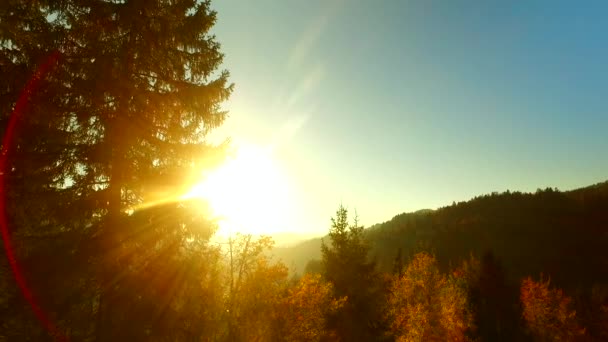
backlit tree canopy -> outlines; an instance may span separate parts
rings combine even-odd
[[[191,272],[180,273],[181,263],[192,262],[193,256],[214,258],[215,253],[204,246],[216,224],[201,215],[202,206],[176,202],[192,167],[222,154],[205,142],[207,133],[222,124],[226,116],[220,105],[232,93],[227,72],[220,69],[223,57],[214,38],[209,32],[217,19],[208,1],[77,1],[6,1],[0,7],[0,58],[2,73],[0,105],[4,127],[14,109],[14,139],[5,148],[9,159],[2,181],[6,184],[13,243],[31,283],[42,307],[75,339],[142,338],[150,333],[163,312],[170,312],[186,300],[184,289],[200,282],[211,269],[207,266],[193,277]],[[22,93],[29,81],[48,60],[53,61],[34,91]],[[26,96],[26,106],[16,106],[19,96]],[[166,334],[182,334],[175,330]]]

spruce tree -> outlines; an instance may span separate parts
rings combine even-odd
[[[382,330],[378,305],[381,301],[379,297],[379,279],[375,267],[375,262],[368,259],[369,247],[364,239],[362,226],[360,226],[356,217],[351,225],[348,218],[348,210],[341,205],[337,210],[335,218],[330,219],[332,223],[329,233],[331,245],[322,244],[322,257],[323,275],[325,279],[333,284],[337,298],[346,297],[346,302],[344,306],[334,317],[329,320],[329,324],[344,340],[369,340],[379,336]]]
[[[76,340],[147,339],[152,333],[191,338],[201,332],[184,312],[189,303],[187,287],[196,285],[207,274],[200,258],[216,258],[216,252],[205,244],[215,225],[202,212],[198,204],[174,202],[189,174],[212,156],[221,155],[221,148],[207,144],[206,134],[223,123],[227,115],[219,106],[232,93],[227,71],[219,70],[223,57],[219,50],[219,44],[209,32],[217,18],[208,1],[121,1],[75,0],[67,1],[5,2],[0,9],[0,60],[2,68],[0,107],[5,128],[23,90],[39,68],[52,58],[57,61],[42,77],[35,91],[27,95],[27,106],[19,115],[10,146],[3,146],[10,162],[1,178],[5,185],[13,243],[40,305],[65,333]],[[204,311],[199,307],[190,309],[192,313]],[[166,326],[172,322],[186,327]]]

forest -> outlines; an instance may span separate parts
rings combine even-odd
[[[535,193],[507,192],[484,195],[435,210],[425,210],[397,215],[389,221],[371,226],[361,232],[368,250],[368,260],[375,263],[376,272],[389,278],[402,277],[405,269],[417,264],[420,258],[428,257],[436,272],[463,278],[467,295],[465,306],[474,318],[469,328],[475,337],[484,340],[606,340],[606,285],[608,281],[605,266],[608,262],[606,250],[608,213],[608,183],[604,182],[583,188],[565,192],[550,188],[538,189]],[[294,246],[276,248],[273,253],[297,272],[304,274],[325,274],[327,259],[322,249],[326,240],[334,241],[331,233],[327,236],[302,242]],[[578,337],[562,335],[538,335],[539,331],[533,332],[528,312],[531,296],[544,303],[537,302],[534,310],[544,310],[555,314],[560,310],[570,309],[559,314],[562,318],[572,314],[578,328],[585,326],[585,332]],[[546,316],[543,323],[556,328],[558,319]],[[390,289],[384,288],[383,293],[393,293]]]
[[[327,220],[327,236],[290,247],[275,247],[271,237],[236,232],[220,244],[213,238],[220,226],[209,203],[180,195],[195,183],[195,171],[221,164],[229,155],[230,141],[214,142],[208,136],[226,122],[229,113],[223,107],[235,88],[228,70],[223,69],[224,56],[212,31],[218,17],[209,1],[190,0],[158,1],[43,0],[37,1],[6,0],[0,6],[0,128],[3,142],[0,158],[0,226],[3,242],[0,263],[0,341],[523,341],[608,341],[608,182],[567,192],[549,188],[532,193],[512,192],[494,193],[434,210],[400,214],[389,221],[365,228],[346,206],[338,205],[333,218]]]

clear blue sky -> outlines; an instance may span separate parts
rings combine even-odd
[[[293,182],[298,213],[287,230],[327,231],[331,214],[341,202],[357,211],[365,225],[384,221],[399,213],[426,208],[435,208],[494,191],[514,190],[529,191],[549,186],[566,190],[608,179],[608,3],[604,1],[569,2],[553,1],[420,1],[220,0],[212,3],[219,16],[214,32],[226,55],[225,64],[236,86],[234,95],[226,105],[232,114],[219,134],[255,144],[277,144],[276,157]]]

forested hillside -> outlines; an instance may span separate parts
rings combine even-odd
[[[391,271],[400,248],[404,260],[419,251],[426,250],[433,251],[443,268],[457,264],[472,253],[479,256],[490,252],[502,264],[510,281],[517,283],[520,278],[542,272],[551,278],[554,283],[569,289],[585,288],[596,282],[608,282],[608,223],[608,181],[584,188],[563,192],[553,189],[538,190],[534,193],[511,192],[493,193],[438,209],[399,214],[386,222],[374,225],[365,230],[365,236],[371,247],[371,255],[376,258],[380,271]],[[291,248],[276,249],[275,254],[289,265],[293,265],[298,272],[303,272],[309,260],[320,258],[321,239],[312,239]]]
[[[385,327],[394,336],[400,336],[408,340],[445,339],[458,341],[478,338],[483,341],[537,340],[542,341],[603,341],[608,339],[608,249],[608,182],[564,192],[549,188],[531,193],[511,192],[493,193],[438,209],[399,214],[388,221],[361,231],[377,271],[389,279],[389,284],[380,285],[383,290],[373,300],[384,302]],[[342,271],[328,269],[328,256],[322,253],[327,242],[336,240],[331,231],[329,236],[304,242],[291,248],[276,249],[275,254],[298,273],[321,273],[330,279],[334,273],[349,273],[351,283],[370,283],[365,275],[357,279],[357,269],[349,271],[348,263],[341,267]],[[445,326],[444,319],[455,324]],[[442,314],[434,312],[440,307]]]

